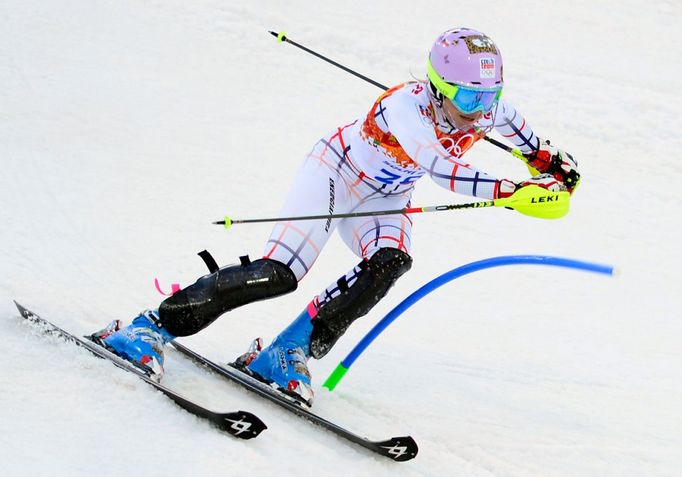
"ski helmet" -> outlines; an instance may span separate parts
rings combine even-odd
[[[502,58],[498,48],[490,38],[481,32],[466,28],[457,28],[442,33],[437,39],[431,49],[427,66],[427,74],[433,91],[452,101],[459,110],[466,114],[478,111],[489,112],[496,104],[501,94],[503,83],[503,73]]]

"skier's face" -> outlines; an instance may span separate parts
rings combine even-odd
[[[475,123],[480,119],[483,113],[479,111],[468,114],[464,114],[457,109],[449,100],[445,99],[443,101],[443,109],[448,120],[460,130],[463,131],[467,131],[472,128]]]

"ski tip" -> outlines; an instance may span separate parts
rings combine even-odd
[[[404,436],[402,437],[394,437],[386,441],[377,443],[377,449],[381,454],[398,462],[404,462],[415,458],[418,453],[418,446],[415,440],[410,436]]]
[[[31,312],[25,307],[19,303],[15,300],[13,300],[14,303],[16,307],[22,316],[26,318]]]
[[[265,423],[252,413],[244,411],[236,411],[238,412],[227,413],[219,415],[219,420],[216,421],[216,425],[233,436],[242,439],[251,439],[257,437],[263,430],[267,429]]]

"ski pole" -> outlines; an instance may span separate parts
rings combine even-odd
[[[512,209],[529,216],[538,218],[553,219],[562,217],[568,213],[570,199],[570,195],[567,191],[557,192],[552,192],[534,185],[521,188],[510,197],[491,200],[459,204],[407,208],[376,211],[355,212],[338,214],[328,214],[269,218],[235,219],[225,216],[224,220],[213,222],[213,224],[222,225],[227,229],[236,224],[279,222],[326,219],[327,220],[347,218],[392,215],[413,214],[427,212],[436,212],[463,209],[494,207],[503,207]]]
[[[287,38],[284,32],[278,33],[270,30],[269,33],[276,37],[279,43],[286,42],[335,66],[385,91],[389,88],[373,80],[368,77],[363,75],[320,54],[306,47]]]
[[[269,33],[277,38],[278,42],[286,42],[341,69],[377,87],[385,91],[388,90],[388,87],[339,63],[304,46],[288,38],[284,32],[278,33],[270,30]],[[528,161],[520,150],[506,145],[486,135],[483,139],[492,144],[510,153],[516,157],[526,162]]]

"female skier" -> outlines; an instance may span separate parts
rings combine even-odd
[[[331,214],[406,208],[417,181],[424,175],[453,192],[490,200],[508,197],[520,188],[533,184],[552,191],[573,190],[579,179],[577,164],[570,155],[536,136],[526,121],[510,103],[500,99],[503,86],[503,68],[500,50],[487,35],[464,27],[442,32],[431,49],[427,64],[427,80],[402,83],[381,94],[366,115],[329,133],[317,142],[299,169],[282,211],[283,216],[327,213]],[[362,261],[315,297],[297,318],[263,350],[260,338],[253,342],[248,352],[238,358],[234,365],[310,406],[313,396],[307,359],[324,357],[353,321],[367,313],[411,266],[412,222],[406,214],[276,223],[260,259],[252,261],[242,256],[241,264],[219,268],[163,301],[157,310],[145,310],[123,329],[118,319],[92,337],[118,355],[143,367],[159,379],[163,371],[163,346],[178,336],[194,335],[227,311],[245,304],[291,292],[310,269],[337,227],[343,240]],[[526,162],[540,173],[522,182],[496,178],[468,164],[461,157],[493,128],[523,152]]]

